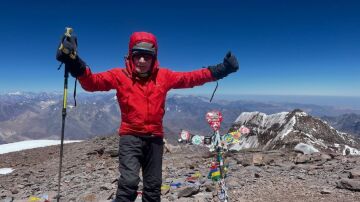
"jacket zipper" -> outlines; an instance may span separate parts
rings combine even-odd
[[[145,126],[146,132],[150,131],[149,130],[149,123],[148,125],[149,121],[148,123],[149,117],[149,100],[148,87],[149,83],[146,83],[145,86],[146,86],[145,90],[146,102],[146,111]]]

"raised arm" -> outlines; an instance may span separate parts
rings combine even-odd
[[[207,82],[213,81],[215,80],[211,74],[211,73],[208,68],[204,68],[202,69],[189,72],[174,72],[169,70],[167,79],[168,78],[170,85],[170,89],[191,88],[195,86],[199,86],[204,84]]]
[[[221,79],[225,77],[229,74],[235,72],[239,69],[239,65],[237,60],[235,56],[229,51],[224,58],[223,63],[222,63],[202,69],[189,72],[173,72],[169,70],[169,75],[168,77],[170,85],[170,89],[187,88],[191,88],[195,86],[203,85],[207,82],[214,81]]]
[[[85,62],[81,59],[77,53],[77,40],[76,36],[67,35],[62,38],[61,42],[57,51],[56,58],[59,61],[65,64],[66,71],[68,71],[74,78],[78,78],[83,88],[88,91],[108,91],[116,87],[117,80],[116,73],[118,70],[114,69],[109,71],[95,74],[92,74],[91,70],[87,66]]]
[[[95,91],[108,91],[116,88],[118,80],[116,74],[120,73],[118,69],[113,69],[105,72],[97,73],[93,74],[90,69],[91,68],[86,68],[82,75],[78,77],[77,77],[81,85],[84,90],[92,92]]]

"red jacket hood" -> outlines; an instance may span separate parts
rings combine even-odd
[[[157,59],[158,47],[156,36],[151,33],[145,32],[134,32],[130,37],[128,53],[128,57],[126,59],[125,63],[127,71],[131,74],[132,77],[135,77],[136,74],[134,65],[132,59],[132,49],[137,43],[142,42],[146,42],[154,44],[156,52],[153,64],[151,77],[152,76],[158,71],[158,69],[159,63]]]

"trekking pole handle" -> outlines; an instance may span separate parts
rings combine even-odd
[[[61,43],[59,49],[60,50],[65,54],[70,56],[71,59],[76,59],[77,51],[77,39],[75,38],[74,50],[72,50],[72,51],[68,49],[63,46],[63,42],[66,40],[70,40],[70,39],[72,36],[73,32],[73,28],[69,27],[65,27],[65,32],[62,38]]]
[[[64,35],[67,37],[71,37],[71,35],[73,32],[73,28],[69,27],[66,27],[65,29],[66,31]]]

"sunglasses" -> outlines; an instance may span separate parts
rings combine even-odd
[[[149,60],[153,58],[153,55],[148,53],[142,53],[141,52],[133,54],[133,58],[138,59],[140,59],[142,56],[145,60]]]

